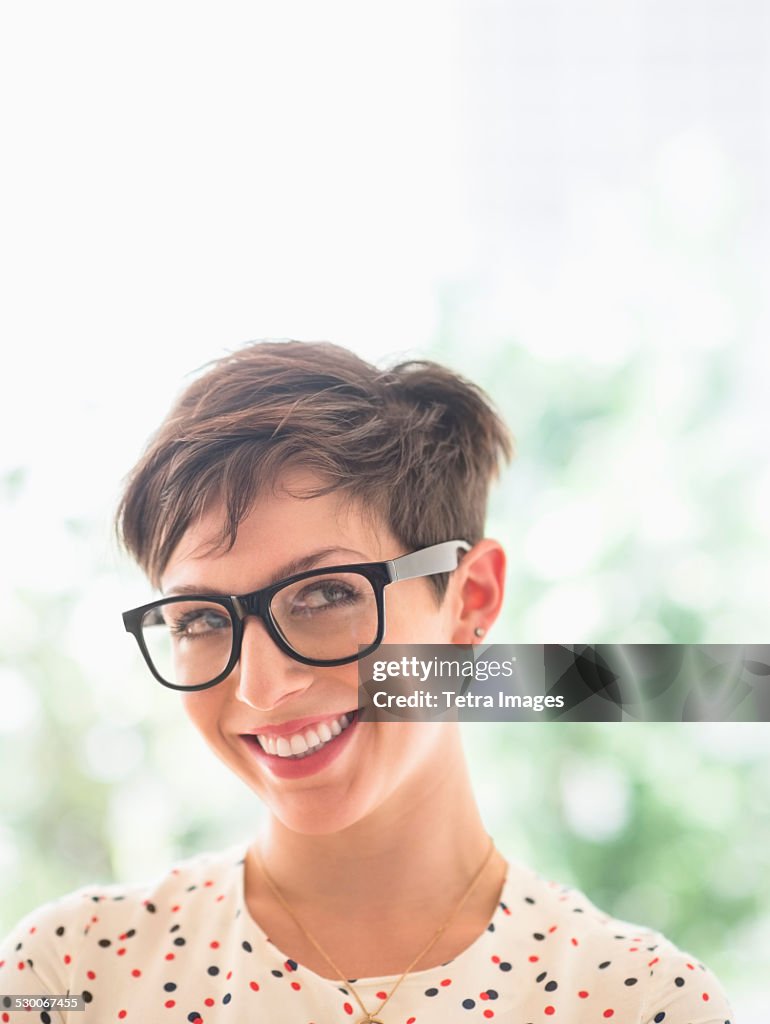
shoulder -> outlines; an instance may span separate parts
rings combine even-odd
[[[518,918],[518,925],[512,926],[522,961],[530,965],[536,982],[555,995],[564,983],[587,1005],[596,998],[603,1013],[620,1008],[638,1013],[643,1024],[723,1024],[733,1017],[724,989],[711,971],[692,954],[684,951],[654,928],[615,917],[603,912],[579,889],[545,877],[517,861],[509,861],[509,872],[503,896],[510,920]]]
[[[55,991],[66,991],[68,978],[84,948],[97,947],[106,954],[123,955],[140,930],[144,940],[152,940],[153,933],[168,933],[170,920],[187,904],[192,904],[197,890],[233,897],[232,891],[246,848],[245,842],[217,852],[208,852],[177,860],[153,879],[132,883],[94,883],[83,886],[39,906],[23,916],[0,942],[0,990],[10,991],[25,981],[40,978]]]

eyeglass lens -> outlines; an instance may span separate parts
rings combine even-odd
[[[288,585],[273,595],[270,607],[275,624],[288,646],[299,655],[317,661],[333,661],[349,657],[376,640],[379,622],[377,600],[373,586],[368,578],[357,573],[337,573],[309,577]],[[156,672],[166,681],[178,686],[198,686],[213,680],[225,670],[233,652],[233,624],[229,608],[215,601],[174,600],[146,612],[142,621],[142,636]]]

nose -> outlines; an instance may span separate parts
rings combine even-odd
[[[265,625],[259,619],[249,616],[244,622],[241,652],[239,661],[234,671],[237,681],[236,698],[258,711],[268,712],[299,696],[313,684],[313,669],[291,658],[280,649],[268,634]]]

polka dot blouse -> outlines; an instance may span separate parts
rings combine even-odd
[[[182,861],[150,884],[88,885],[27,914],[0,945],[0,1022],[41,1021],[45,1024],[211,1024],[222,1021],[232,1024],[357,1024],[363,1013],[345,984],[318,976],[275,946],[247,912],[243,887],[246,842],[220,852],[202,854]],[[383,1024],[472,1024],[487,1022],[514,1024],[728,1024],[732,1015],[725,994],[711,971],[656,932],[604,915],[580,892],[544,878],[520,863],[511,860],[501,898],[485,931],[471,946],[447,964],[409,974],[381,1014]],[[9,995],[82,994],[86,1011],[12,1009]],[[398,976],[353,980],[367,1008],[375,1010]]]

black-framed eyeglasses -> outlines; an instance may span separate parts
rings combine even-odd
[[[224,596],[199,593],[170,596],[122,613],[125,629],[134,636],[153,676],[163,685],[178,690],[200,690],[216,685],[232,672],[240,656],[245,618],[252,615],[261,619],[274,642],[288,656],[304,664],[316,666],[337,666],[357,661],[374,651],[381,643],[385,632],[384,588],[394,582],[453,571],[470,545],[461,539],[433,545],[388,561],[340,565],[307,570],[245,595]]]

